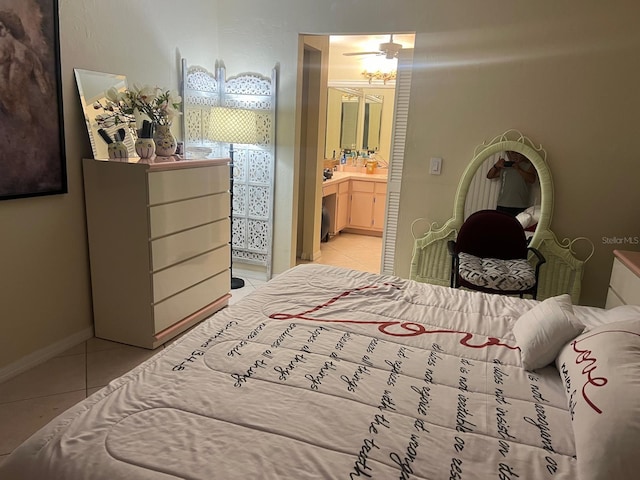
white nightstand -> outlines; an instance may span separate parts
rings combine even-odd
[[[605,308],[610,308],[622,305],[640,305],[640,252],[628,251],[614,250],[614,260],[609,285]]]

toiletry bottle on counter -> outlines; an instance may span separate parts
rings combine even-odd
[[[344,151],[343,150],[340,159],[340,164],[345,165],[347,163],[346,156],[346,155]]]

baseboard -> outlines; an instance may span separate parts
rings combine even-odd
[[[35,351],[4,367],[0,368],[0,383],[20,374],[50,359],[83,342],[93,337],[94,332],[93,327],[89,327],[61,340],[41,349]]]
[[[238,267],[234,265],[233,270],[233,275],[234,277],[254,279],[256,280],[267,281],[268,279],[265,271],[253,270],[246,268]]]

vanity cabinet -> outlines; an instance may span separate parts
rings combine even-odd
[[[343,230],[359,233],[378,235],[382,233],[384,224],[386,203],[387,182],[385,177],[373,178],[368,175],[353,176],[349,175],[344,177],[328,181],[322,186],[323,203],[329,214],[330,219],[329,234],[334,236]]]
[[[373,212],[373,228],[378,231],[382,232],[384,228],[386,206],[387,184],[386,182],[376,182],[375,185]]]
[[[350,181],[338,183],[337,188],[336,207],[335,214],[336,232],[339,232],[348,226],[349,218],[349,199]]]
[[[83,169],[95,332],[96,337],[147,348],[155,348],[226,305],[230,296],[230,223],[229,168],[227,159],[170,162],[154,164],[120,162],[84,159]]]
[[[382,232],[384,224],[384,218],[387,182],[375,182],[356,180],[351,180],[351,197],[349,221],[349,227],[351,228],[372,230],[378,232]]]
[[[614,250],[614,257],[607,295],[605,308],[611,308],[622,305],[640,305],[640,252]]]

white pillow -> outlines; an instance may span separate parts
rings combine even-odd
[[[574,316],[570,295],[564,294],[559,296],[546,299],[524,314],[516,322],[513,329],[517,344],[520,349],[522,365],[527,371],[541,368],[553,362],[559,352],[567,342],[580,334],[586,327]]]
[[[564,383],[574,430],[578,477],[582,480],[638,478],[640,470],[640,315],[636,319],[603,325],[588,331],[567,344],[556,359],[556,364]]]
[[[533,218],[530,214],[523,212],[522,212],[517,215],[516,214],[516,219],[520,222],[523,228],[526,228],[532,225]]]
[[[539,222],[541,211],[541,206],[539,205],[535,205],[527,208],[524,212],[522,212],[530,215],[532,220],[532,224],[535,224]]]

